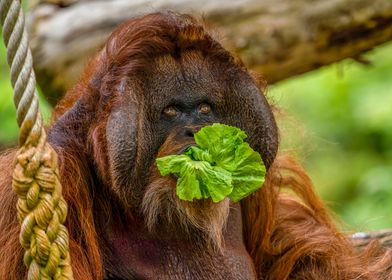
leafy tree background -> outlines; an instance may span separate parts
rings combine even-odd
[[[367,66],[348,60],[306,74],[280,83],[270,88],[270,94],[286,116],[280,124],[283,131],[284,148],[300,155],[320,194],[341,217],[346,224],[343,228],[360,230],[392,228],[392,163],[392,43],[374,49],[365,56],[373,64]]]
[[[365,56],[372,64],[367,66],[348,60],[269,86],[268,98],[279,107],[279,124],[282,135],[282,149],[298,155],[310,174],[320,194],[338,214],[343,219],[342,228],[352,230],[364,230],[392,228],[392,165],[392,43],[376,48]],[[17,127],[4,45],[0,43],[0,149],[16,143],[17,135]],[[41,97],[41,110],[48,123],[51,109],[47,102]]]

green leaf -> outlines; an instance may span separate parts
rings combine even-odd
[[[226,125],[220,124],[213,124],[213,125],[204,127],[197,133],[194,136],[196,142],[199,147],[204,150],[208,152],[211,156],[215,164],[229,162],[233,159],[235,150],[237,146],[241,144],[247,136],[243,131],[238,128]]]
[[[232,178],[231,173],[219,167],[214,167],[210,165],[206,168],[200,169],[199,177],[202,183],[206,188],[213,201],[214,202],[218,202],[222,200],[231,193],[233,189],[232,182]]]
[[[194,146],[190,146],[185,152],[186,155],[190,156],[193,160],[200,161],[206,161],[210,163],[212,163],[213,162],[211,154],[207,151],[205,151],[198,147]]]
[[[191,168],[188,168],[179,178],[177,184],[176,193],[179,198],[183,200],[186,200],[191,201],[194,199],[200,199],[204,197],[202,194],[199,181],[196,176],[196,170]]]
[[[190,160],[188,156],[184,155],[170,155],[168,156],[156,159],[157,166],[162,176],[165,176],[171,173],[175,174],[179,174],[182,167]]]
[[[260,154],[256,152],[250,147],[248,143],[242,143],[236,150],[235,155],[235,159],[231,165],[227,167],[227,170],[231,171],[233,180],[233,190],[229,197],[232,201],[236,202],[247,196],[262,186],[264,182],[265,178],[266,170],[264,164],[259,164],[263,162],[262,161]]]
[[[180,199],[190,201],[194,199],[204,199],[211,198],[213,202],[218,202],[227,197],[236,202],[245,197],[262,186],[266,172],[265,167],[259,154],[252,149],[249,144],[244,142],[247,136],[243,131],[238,128],[220,124],[212,124],[214,125],[204,127],[194,136],[197,146],[191,146],[181,155],[171,155],[157,159],[157,166],[162,176],[165,176],[171,173],[178,176],[176,192]]]

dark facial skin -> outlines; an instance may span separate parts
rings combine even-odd
[[[193,134],[203,126],[217,122],[238,127],[245,131],[248,136],[247,140],[253,149],[260,153],[267,167],[271,164],[277,149],[277,140],[276,125],[269,107],[264,97],[248,74],[239,69],[221,70],[226,69],[204,58],[199,52],[191,51],[174,60],[170,55],[158,58],[151,72],[143,77],[144,83],[136,89],[130,89],[124,93],[126,102],[121,104],[121,108],[113,108],[108,120],[107,131],[107,139],[113,178],[116,183],[115,189],[127,188],[120,191],[131,199],[130,205],[137,205],[143,192],[143,188],[147,183],[150,169],[162,144],[170,137],[174,145],[188,144],[193,141]]]

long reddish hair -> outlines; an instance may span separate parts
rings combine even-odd
[[[66,139],[52,131],[51,140],[59,156],[60,171],[64,198],[68,201],[69,209],[66,225],[70,234],[70,249],[75,279],[102,279],[104,275],[103,267],[112,265],[105,262],[107,250],[103,232],[106,223],[115,219],[118,204],[115,197],[108,188],[97,189],[97,174],[107,176],[101,172],[93,172],[94,168],[102,169],[105,162],[106,150],[105,129],[107,117],[113,103],[122,101],[113,92],[123,77],[130,76],[136,77],[147,71],[153,58],[169,53],[174,55],[184,50],[197,49],[226,67],[230,65],[243,66],[240,60],[234,58],[215,41],[196,20],[189,16],[170,13],[157,13],[131,20],[114,31],[102,51],[91,61],[78,84],[69,91],[54,111],[54,122],[61,122],[64,115],[81,99],[88,105],[80,115],[80,119],[75,119],[72,127],[64,128],[63,135],[67,135]],[[243,221],[244,243],[253,260],[259,279],[386,279],[391,276],[391,252],[373,245],[359,254],[333,224],[327,210],[315,193],[311,182],[305,171],[294,161],[288,157],[278,156],[269,169],[264,187],[241,202]],[[15,207],[17,199],[11,188],[11,181],[14,151],[9,151],[0,158],[0,204],[2,208],[0,215],[0,279],[23,279],[27,271],[23,265],[23,251],[19,243],[19,226]],[[90,161],[93,156],[102,160],[92,167]],[[95,118],[85,117],[94,113]],[[286,188],[292,193],[281,191]]]
[[[245,243],[248,251],[254,261],[256,270],[260,278],[272,279],[389,279],[392,275],[391,267],[392,255],[391,251],[381,248],[374,242],[362,252],[358,252],[348,240],[345,235],[338,231],[331,218],[328,210],[316,194],[312,183],[305,170],[294,159],[287,155],[279,155],[275,160],[269,171],[263,187],[259,191],[241,201],[244,224]]]

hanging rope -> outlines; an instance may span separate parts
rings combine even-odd
[[[55,152],[46,141],[46,135],[42,122],[42,117],[38,109],[38,97],[35,87],[35,77],[32,65],[32,58],[28,43],[28,38],[24,24],[24,17],[19,0],[0,0],[0,8],[1,24],[3,28],[3,37],[7,50],[7,59],[11,69],[11,82],[14,89],[14,103],[17,109],[17,122],[20,128],[19,141],[20,148],[17,154],[13,176],[13,188],[18,196],[17,210],[18,214],[18,219],[21,225],[20,238],[21,244],[25,250],[24,262],[28,269],[28,280],[49,279],[73,279],[70,262],[68,233],[64,225],[67,212],[67,205],[61,194],[61,187],[57,165],[57,156]]]

